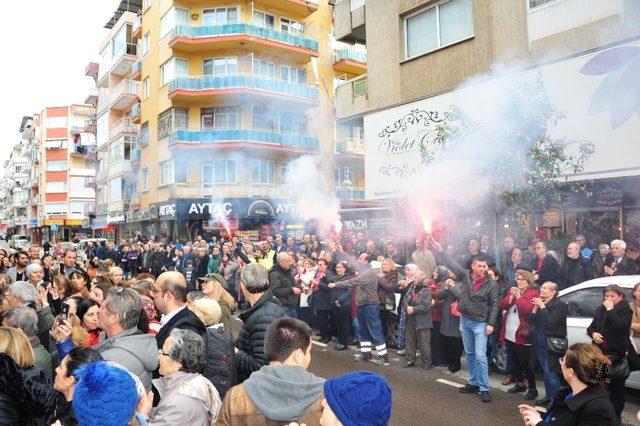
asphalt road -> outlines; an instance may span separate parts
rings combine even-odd
[[[517,409],[517,405],[524,402],[521,394],[514,395],[506,393],[507,387],[500,384],[502,377],[494,373],[490,373],[492,403],[482,403],[478,395],[460,394],[457,387],[465,384],[468,377],[465,366],[460,372],[451,373],[445,368],[437,367],[425,372],[420,366],[407,369],[401,368],[405,358],[396,355],[395,351],[390,351],[390,366],[382,367],[370,362],[358,363],[353,361],[354,351],[334,351],[332,342],[327,346],[321,346],[314,342],[311,363],[309,370],[315,374],[325,378],[335,376],[351,371],[366,369],[373,371],[385,377],[393,391],[393,410],[390,425],[399,425],[523,425]],[[635,418],[635,414],[640,408],[640,395],[632,391],[628,396],[627,404],[623,418],[625,424],[640,424]],[[539,392],[544,393],[541,379],[538,385]]]

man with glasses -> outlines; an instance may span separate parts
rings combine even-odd
[[[165,341],[173,329],[185,329],[193,331],[201,335],[206,331],[205,327],[195,314],[186,308],[187,283],[183,274],[176,271],[169,271],[161,274],[153,285],[151,293],[156,307],[162,315],[161,320],[161,328],[156,336],[157,348],[162,348]]]

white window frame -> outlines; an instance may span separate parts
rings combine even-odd
[[[296,36],[302,37],[304,36],[305,26],[304,22],[299,21],[286,17],[280,17],[280,26],[279,30],[288,34]],[[284,30],[282,27],[283,23],[293,29],[297,23],[297,25],[301,26],[301,30],[292,32],[288,30]]]
[[[227,159],[217,159],[212,161],[213,169],[213,185],[233,184],[237,183],[237,163],[235,160]],[[224,172],[225,178],[221,181],[216,181],[216,173],[218,164],[215,164],[218,162],[224,162]],[[233,177],[229,170],[230,164],[233,164]]]
[[[227,5],[229,6],[212,7],[202,8],[201,12],[203,19],[203,24],[201,25],[205,26],[204,23],[204,18],[205,12],[210,11],[214,11],[225,9],[227,12],[227,16],[228,14],[228,10],[231,9],[236,9],[236,20],[235,22],[231,22],[227,21],[226,23],[221,25],[236,23],[242,22],[241,21],[242,15],[242,11],[240,6],[236,5]]]
[[[233,75],[238,74],[238,56],[229,56],[227,57],[210,57],[202,59],[202,68],[201,72],[202,76],[222,76]],[[216,65],[216,61],[221,61],[224,60],[225,72],[222,74],[215,74]],[[205,74],[205,61],[213,61],[212,66],[212,74]],[[230,73],[228,69],[235,61],[236,73]]]
[[[472,12],[471,35],[462,38],[445,45],[441,45],[441,40],[440,15],[439,8],[441,5],[457,0],[444,0],[432,5],[420,9],[403,17],[403,27],[404,57],[406,61],[423,56],[444,48],[454,45],[463,41],[471,39],[475,37],[475,29],[473,17],[473,1],[471,2]],[[414,56],[408,56],[408,40],[407,21],[411,18],[436,7],[436,27],[437,42],[438,46],[434,49],[420,53]]]
[[[252,12],[251,17],[251,23],[255,25],[264,28],[272,29],[276,30],[276,19],[275,15],[266,12],[258,9],[254,9]],[[263,24],[261,25],[256,24],[254,14],[257,14],[255,13],[262,14],[263,16]],[[267,15],[273,19],[273,26],[271,27],[264,25],[264,22]]]
[[[280,79],[291,83],[302,84],[307,84],[307,71],[305,68],[288,65],[280,65]],[[299,76],[301,71],[305,77],[302,82],[297,81],[293,81],[290,77],[294,72],[296,76]],[[286,68],[288,75],[289,73],[289,78],[287,79],[284,78],[284,71]]]
[[[47,167],[46,171],[67,171],[68,169],[68,161],[66,160],[48,160],[47,163]],[[60,164],[61,168],[52,168],[52,165],[57,165]],[[62,167],[63,163],[65,165]]]
[[[172,6],[166,13],[162,15],[160,22],[160,37],[159,41],[162,41],[167,35],[171,33],[176,26],[176,19],[177,14],[175,13],[179,10],[187,11],[187,26],[189,23],[190,11],[189,9],[175,6]],[[163,35],[162,30],[162,20],[170,13],[174,14],[173,22],[170,28],[169,27]]]
[[[175,172],[174,167],[173,160],[164,161],[159,163],[160,169],[160,182],[159,186],[162,187],[171,185],[175,183]]]
[[[252,165],[251,170],[251,183],[258,185],[275,185],[275,161],[271,160],[253,159],[251,165]],[[254,180],[253,172],[255,167],[256,163],[266,163],[268,168],[272,169],[272,181],[263,182],[258,180]],[[269,170],[267,170],[267,177],[268,179]]]
[[[142,56],[143,58],[149,53],[150,49],[150,32],[148,31],[147,33],[143,35],[142,40]]]
[[[265,78],[276,79],[276,67],[275,63],[267,60],[254,58],[251,63],[252,67],[252,75],[261,77]],[[272,75],[267,75],[261,74],[256,73],[256,63],[266,65],[267,70],[269,74],[269,71],[273,71]]]
[[[48,193],[66,193],[68,192],[68,188],[67,181],[50,181],[46,182],[45,192]]]
[[[141,176],[141,180],[142,192],[145,192],[149,190],[149,168],[143,168],[142,171]]]
[[[148,77],[143,80],[143,100],[145,100],[149,98],[150,94],[150,77]]]
[[[215,181],[214,172],[214,166],[213,161],[209,160],[207,161],[202,162],[201,167],[201,182],[202,188],[207,189],[213,188],[215,184],[214,181]],[[210,170],[210,174],[211,178],[210,182],[205,182],[205,168],[209,168]]]
[[[176,57],[172,57],[160,66],[160,70],[161,86],[162,87],[170,83],[174,78],[184,77],[188,76],[189,64],[189,60],[186,58]],[[187,64],[187,75],[178,75],[176,71],[177,70],[175,62],[179,60],[185,61]],[[168,66],[171,72],[170,78],[166,80],[166,76],[165,66]]]

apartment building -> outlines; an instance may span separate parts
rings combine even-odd
[[[34,138],[35,144],[30,178],[31,186],[34,190],[31,196],[32,213],[37,211],[37,222],[33,218],[31,226],[41,228],[33,233],[33,241],[41,242],[54,239],[58,241],[68,241],[75,236],[89,233],[88,223],[84,220],[86,205],[95,203],[95,190],[85,187],[85,180],[89,177],[95,176],[95,161],[91,159],[90,152],[95,151],[95,136],[86,130],[86,125],[95,115],[95,108],[90,105],[73,104],[68,106],[44,108],[34,121]]]
[[[29,141],[21,139],[13,145],[10,152],[9,157],[4,164],[4,173],[3,186],[0,192],[0,196],[3,200],[2,221],[6,228],[2,231],[9,235],[19,234],[26,235],[29,222],[29,208],[30,204],[29,193],[29,182],[30,176],[29,167],[30,163],[29,158]]]
[[[335,151],[333,101],[334,57],[330,42],[332,10],[328,3],[302,0],[220,1],[143,1],[141,14],[134,23],[132,38],[138,41],[139,74],[139,92],[140,102],[129,115],[140,124],[136,158],[139,172],[135,174],[122,233],[186,237],[205,230],[220,231],[226,227],[253,236],[267,232],[278,223],[296,225],[295,204],[287,188],[289,163],[302,155],[312,155],[321,163],[332,164]],[[100,114],[98,120],[98,140],[100,136]],[[326,175],[333,178],[331,166]]]
[[[529,82],[539,75],[556,107],[566,115],[565,136],[594,143],[595,152],[582,174],[571,176],[572,180],[594,181],[592,196],[582,195],[568,205],[540,212],[542,226],[551,234],[561,232],[570,234],[580,230],[594,233],[600,228],[609,230],[607,235],[637,235],[640,239],[640,203],[635,195],[639,187],[640,168],[628,155],[639,150],[632,142],[640,129],[639,117],[627,113],[626,105],[637,104],[638,99],[622,101],[620,90],[608,108],[600,105],[599,96],[606,100],[612,87],[624,88],[624,79],[617,80],[618,76],[635,74],[623,53],[638,51],[640,35],[640,4],[632,0],[405,0],[391,1],[344,0],[336,2],[334,9],[334,35],[339,42],[366,44],[368,69],[337,86],[335,100],[338,134],[347,137],[365,134],[366,199],[389,199],[407,182],[405,171],[420,166],[419,143],[405,143],[404,148],[390,152],[383,149],[385,143],[417,140],[418,135],[424,136],[424,130],[416,125],[412,111],[444,111],[470,94],[460,88],[472,78],[487,79],[487,84],[499,84],[499,77],[493,72],[495,64]],[[593,70],[587,64],[608,62],[611,66]],[[476,87],[487,87],[484,80]]]

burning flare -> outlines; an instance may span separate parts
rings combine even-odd
[[[335,221],[333,225],[335,230],[336,234],[340,234],[342,230],[342,223],[340,219],[339,219]]]
[[[432,231],[432,227],[431,220],[425,217],[423,217],[422,220],[423,230],[425,234],[430,234]]]

